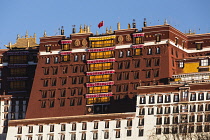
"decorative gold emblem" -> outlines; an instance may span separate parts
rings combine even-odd
[[[126,35],[126,41],[131,41],[131,36],[130,35]]]
[[[83,47],[85,47],[87,44],[87,40],[85,39],[83,39],[82,42]]]
[[[80,44],[80,40],[77,39],[74,44],[76,45],[74,46],[79,46]]]
[[[92,110],[90,106],[88,109],[88,112],[91,112]]]
[[[123,41],[123,36],[121,34],[118,38],[119,43],[122,43]]]

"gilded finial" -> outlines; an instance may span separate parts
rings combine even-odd
[[[131,25],[130,27],[130,23],[128,23],[128,29],[130,29]]]
[[[90,26],[87,26],[87,33],[91,32],[90,31]]]
[[[145,19],[144,17],[144,27],[147,27],[146,17]]]
[[[47,34],[45,30],[44,33],[44,37],[47,37]]]
[[[96,35],[99,35],[98,30],[96,31]]]
[[[35,32],[33,37],[36,38],[36,34]]]
[[[28,31],[26,31],[26,34],[25,36],[27,39],[28,35]]]
[[[111,25],[110,28],[109,32],[110,34],[113,33]]]
[[[117,25],[117,29],[120,30],[120,22],[118,22]]]
[[[106,27],[106,34],[110,33],[109,32],[108,27]]]
[[[17,34],[17,40],[21,37],[19,36],[21,35]]]
[[[136,23],[134,18],[133,21],[133,28],[136,28]]]
[[[164,25],[168,25],[166,18],[164,21]]]
[[[80,29],[79,33],[82,33],[83,31],[82,32],[83,28],[82,30],[82,25],[80,25]]]

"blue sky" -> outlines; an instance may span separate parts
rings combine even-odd
[[[0,48],[6,48],[3,46],[9,42],[15,43],[17,34],[24,36],[27,29],[30,35],[37,34],[37,41],[39,41],[39,37],[43,36],[44,29],[45,31],[46,29],[47,35],[52,36],[58,32],[58,27],[64,26],[66,36],[70,35],[72,31],[72,25],[76,25],[77,33],[81,24],[91,25],[91,30],[94,34],[97,30],[101,33],[105,33],[106,27],[112,26],[114,31],[117,27],[117,22],[121,22],[121,28],[127,28],[127,24],[132,22],[134,18],[137,24],[137,28],[140,30],[143,24],[143,19],[146,18],[149,26],[164,24],[163,23],[166,18],[169,24],[184,32],[190,29],[195,30],[199,33],[210,33],[210,0],[139,0],[61,0],[63,1],[55,0],[0,0]],[[98,23],[103,20],[105,24],[101,29],[97,28]]]

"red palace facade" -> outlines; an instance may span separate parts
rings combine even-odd
[[[69,38],[64,35],[64,29],[61,30],[61,35],[53,36],[45,36],[40,38],[40,44],[37,65],[30,97],[26,114],[26,118],[39,118],[46,117],[69,116],[92,114],[131,112],[135,111],[137,90],[137,86],[145,86],[161,84],[168,84],[172,75],[176,73],[178,66],[176,62],[177,59],[182,59],[186,57],[206,55],[210,52],[205,49],[210,43],[210,34],[185,34],[167,24],[147,27],[143,27],[140,31],[135,27],[135,23],[133,23],[133,28],[124,29],[120,29],[120,25],[118,22],[118,30],[113,31],[107,29],[106,34],[100,35],[95,35],[89,31],[89,27],[85,26],[84,29],[80,28],[80,33],[72,33]]]

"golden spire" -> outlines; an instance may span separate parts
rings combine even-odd
[[[118,22],[117,25],[117,29],[120,30],[120,22]]]
[[[168,25],[166,18],[164,21],[164,25]]]
[[[28,30],[26,30],[26,34],[25,37],[28,38]]]
[[[80,25],[80,29],[79,33],[82,33],[83,32],[82,27],[82,25]]]
[[[130,23],[128,23],[128,29],[130,29],[131,25],[130,27]]]
[[[30,44],[28,39],[27,43],[27,47],[30,47]]]
[[[107,26],[106,28],[106,34],[108,34],[109,33],[108,28]]]
[[[36,38],[36,34],[35,32],[33,37]]]
[[[96,35],[99,35],[98,30],[96,31]]]
[[[113,33],[111,25],[110,28],[109,32],[110,34]]]
[[[47,34],[45,30],[44,33],[44,37],[47,37]]]
[[[87,26],[87,33],[91,32],[90,31],[90,26]]]
[[[21,37],[19,36],[21,35],[17,34],[17,40]]]

